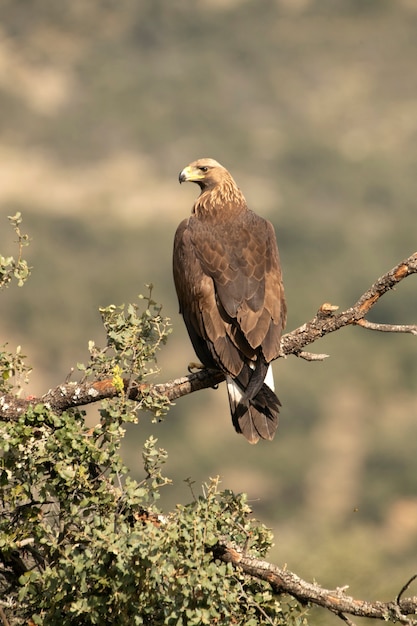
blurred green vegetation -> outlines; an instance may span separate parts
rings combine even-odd
[[[163,1],[159,0],[56,3],[52,0],[3,1],[0,8],[0,161],[0,246],[3,255],[11,245],[5,217],[20,210],[32,242],[27,254],[34,271],[26,287],[3,294],[0,339],[23,345],[35,368],[32,391],[42,392],[62,381],[72,366],[85,359],[88,339],[103,338],[98,307],[132,301],[152,281],[156,298],[173,321],[174,334],[160,356],[161,380],[183,375],[194,356],[179,316],[171,277],[171,247],[176,224],[189,213],[198,188],[178,187],[177,174],[185,164],[200,156],[213,156],[231,170],[253,209],[274,221],[280,246],[289,310],[288,330],[310,319],[325,300],[348,308],[377,277],[416,250],[417,80],[417,10],[414,2],[375,0],[245,0]],[[188,497],[187,476],[199,483],[220,473],[224,487],[247,492],[258,517],[273,527],[277,541],[275,561],[287,564],[301,575],[330,586],[350,584],[350,592],[362,597],[393,597],[415,569],[417,550],[417,349],[414,336],[386,335],[349,327],[312,347],[332,356],[323,363],[304,363],[292,357],[275,365],[277,388],[284,407],[276,441],[251,448],[232,431],[225,390],[210,390],[179,400],[165,421],[156,427],[146,418],[130,428],[123,452],[130,467],[140,466],[139,449],[151,431],[169,452],[168,472],[175,482],[165,499],[167,507]],[[417,289],[413,276],[383,298],[370,317],[377,322],[416,323]]]

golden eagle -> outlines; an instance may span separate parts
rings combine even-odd
[[[194,204],[191,216],[180,223],[175,236],[173,256],[173,273],[181,313],[197,356],[206,367],[221,370],[225,373],[233,423],[237,432],[243,434],[250,443],[256,443],[260,438],[272,440],[277,428],[280,402],[275,394],[270,362],[279,356],[281,335],[286,321],[286,307],[278,249],[272,224],[249,210],[244,197],[229,172],[214,159],[204,158],[193,162],[182,170],[179,176],[180,183],[187,181],[197,183],[202,191]]]

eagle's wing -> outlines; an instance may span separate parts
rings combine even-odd
[[[251,358],[261,349],[266,361],[269,362],[278,356],[282,330],[285,323],[286,310],[282,284],[282,276],[274,230],[270,223],[247,209],[239,218],[239,222],[230,224],[218,223],[213,227],[205,228],[197,221],[195,231],[191,222],[191,236],[203,273],[213,279],[217,306],[223,319],[227,316],[231,326],[227,328],[229,337],[245,355]]]
[[[201,263],[196,253],[195,245],[191,240],[190,231],[187,218],[179,226],[175,235],[173,257],[173,274],[180,307],[180,312],[183,316],[189,335],[198,358],[208,367],[219,368],[235,376],[241,371],[243,363],[241,354],[231,339],[231,321],[226,314],[222,315],[218,305],[213,278],[203,271]]]
[[[285,323],[286,310],[283,295],[281,270],[273,226],[269,222],[247,210],[239,218],[239,223],[223,221],[212,224],[191,218],[183,222],[178,229],[174,249],[174,264],[177,268],[176,284],[182,313],[198,356],[204,361],[195,344],[196,340],[192,335],[207,343],[208,350],[216,365],[236,377],[241,372],[244,362],[256,359],[261,352],[267,363],[278,356],[282,329]]]

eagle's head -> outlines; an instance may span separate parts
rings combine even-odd
[[[209,158],[201,158],[191,163],[180,172],[179,177],[179,182],[193,182],[199,185],[203,191],[217,186],[223,183],[224,179],[231,176],[226,169],[219,163],[213,159]]]

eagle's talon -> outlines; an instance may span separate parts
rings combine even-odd
[[[189,373],[194,373],[195,371],[199,371],[207,368],[201,363],[199,362],[190,362],[187,368]]]

